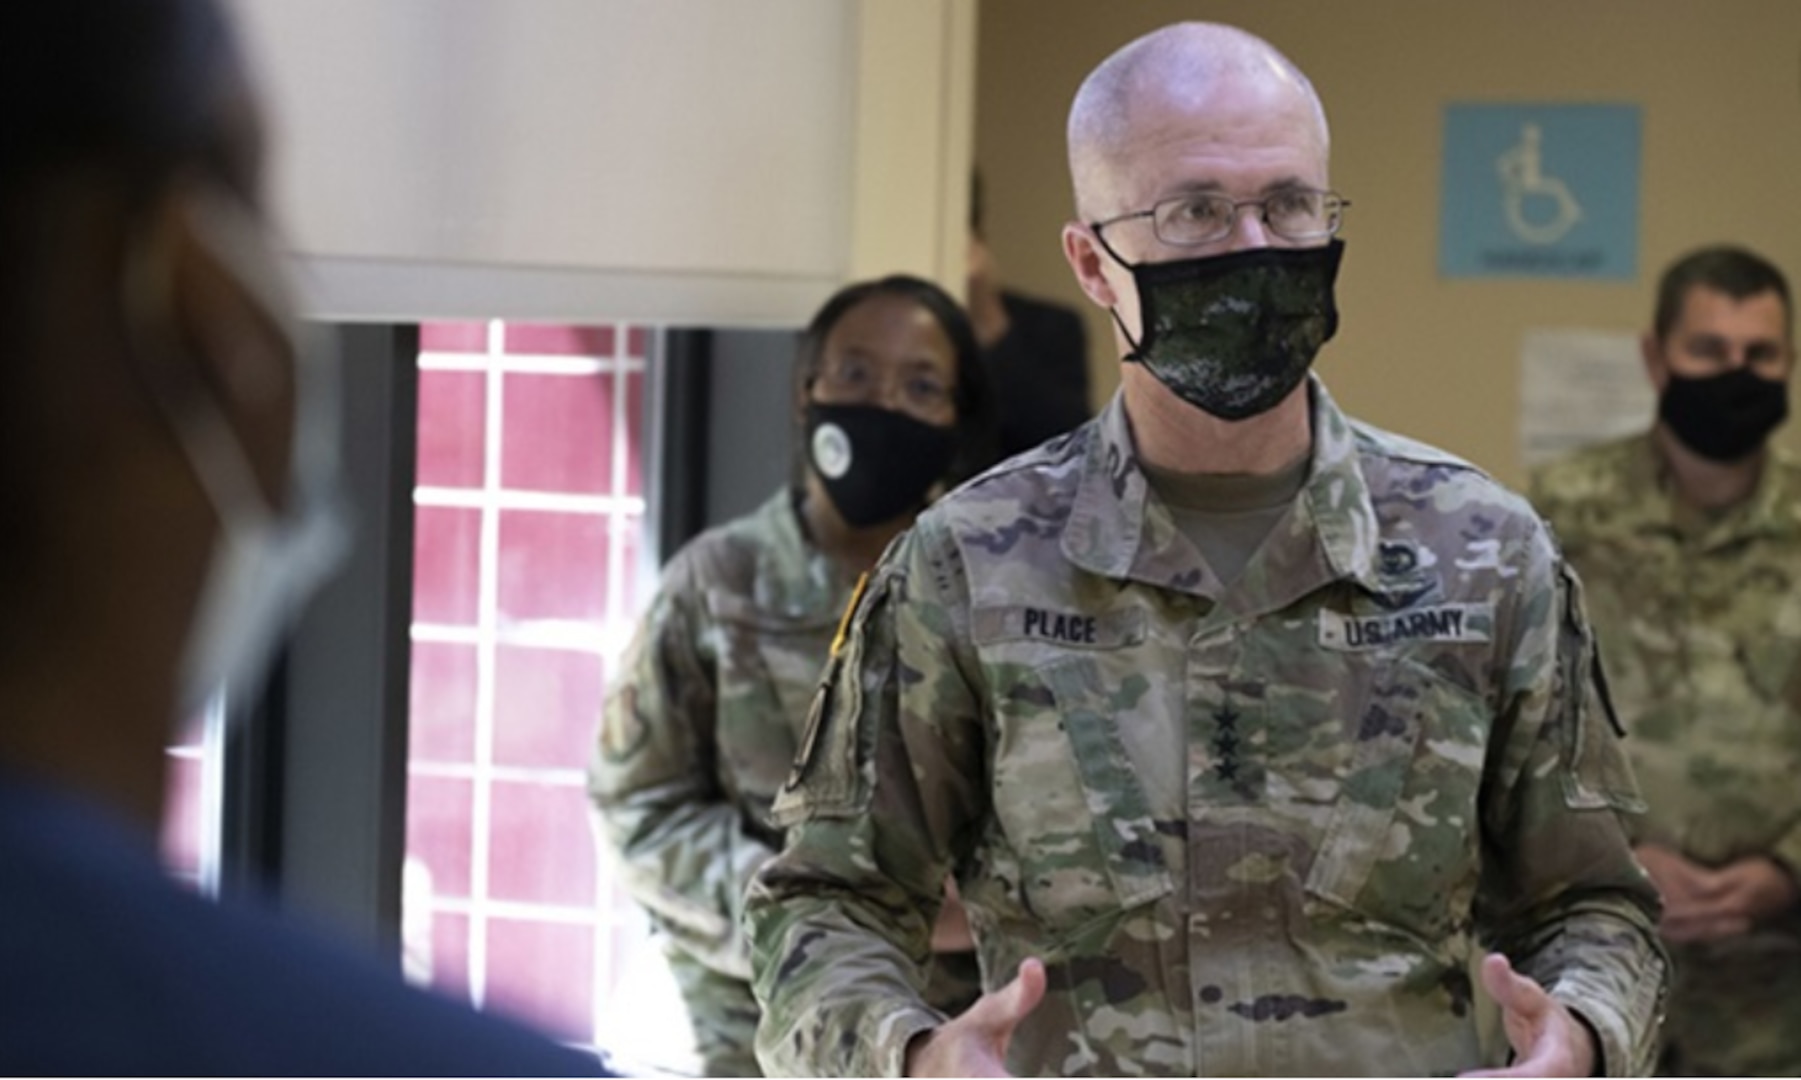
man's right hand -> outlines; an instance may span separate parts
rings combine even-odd
[[[967,1011],[934,1030],[918,1035],[909,1045],[906,1057],[906,1075],[913,1077],[1008,1077],[1004,1059],[1015,1028],[1042,1001],[1047,983],[1043,963],[1035,958],[1024,960],[1013,980],[999,990],[983,994]]]

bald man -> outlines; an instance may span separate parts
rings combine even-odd
[[[1545,529],[1523,501],[1450,454],[1348,420],[1309,368],[1337,324],[1333,294],[1345,201],[1330,189],[1326,116],[1307,79],[1267,43],[1230,27],[1184,23],[1144,36],[1108,58],[1080,87],[1068,125],[1077,219],[1063,229],[1064,251],[1086,295],[1113,315],[1121,389],[1098,419],[973,481],[926,511],[875,572],[836,651],[792,776],[775,806],[790,842],[755,881],[746,909],[764,1018],[758,1048],[769,1071],[849,1075],[1162,1074],[1180,1075],[1631,1074],[1647,1068],[1666,980],[1654,891],[1632,857],[1620,816],[1641,808],[1602,692],[1579,591]],[[925,1007],[918,986],[942,879],[954,873],[976,937],[988,994],[955,1019]],[[1484,1046],[1474,1005],[1476,981],[1501,1006],[1507,1045]]]

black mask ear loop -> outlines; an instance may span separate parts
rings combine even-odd
[[[1109,314],[1131,347],[1130,352],[1123,358],[1128,362],[1135,362],[1142,353],[1142,341],[1133,337],[1118,313],[1118,304],[1108,306]],[[1098,225],[1090,223],[1089,228],[1099,246],[1113,261],[1136,277],[1136,266],[1125,261],[1105,240]]]
[[[1127,362],[1138,362],[1141,356],[1141,341],[1133,339],[1129,331],[1118,314],[1116,307],[1109,307],[1109,314],[1131,347],[1131,349],[1124,358]]]

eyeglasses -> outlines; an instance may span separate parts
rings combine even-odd
[[[1289,188],[1258,199],[1236,200],[1220,193],[1196,192],[1163,199],[1149,209],[1128,213],[1089,224],[1099,238],[1105,228],[1124,221],[1141,218],[1150,219],[1154,233],[1165,244],[1180,247],[1201,246],[1223,240],[1233,232],[1242,208],[1256,207],[1261,221],[1274,235],[1290,241],[1319,240],[1335,235],[1342,222],[1343,212],[1351,203],[1333,192],[1307,188]]]
[[[913,364],[887,365],[870,357],[851,354],[829,357],[818,372],[816,385],[834,402],[844,403],[901,405],[918,416],[935,416],[955,411],[955,388],[936,372]]]

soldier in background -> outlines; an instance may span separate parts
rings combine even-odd
[[[1094,414],[1090,404],[1086,332],[1079,313],[1065,305],[1035,298],[1004,287],[983,227],[984,187],[979,173],[972,180],[966,304],[997,399],[1000,456],[1010,457],[1075,428]]]
[[[860,602],[776,811],[789,845],[757,875],[746,909],[763,1020],[757,1048],[768,1069],[828,1075],[1266,1075],[1441,1074],[1485,1066],[1470,971],[1500,1006],[1516,1075],[1627,1075],[1648,1067],[1665,980],[1654,890],[1632,858],[1620,812],[1639,805],[1605,702],[1590,679],[1594,648],[1573,581],[1532,508],[1453,456],[1348,420],[1308,370],[1332,330],[1342,201],[1329,187],[1325,115],[1307,79],[1267,43],[1227,26],[1181,23],[1131,42],[1089,75],[1070,110],[1069,149],[1079,221],[1064,227],[1065,252],[1086,294],[1116,319],[1122,389],[1096,421],[1000,466],[934,504],[886,556]],[[944,873],[955,872],[975,935],[988,994],[955,1019],[927,1006],[917,988]]]
[[[627,886],[666,935],[666,955],[689,1012],[706,1075],[758,1075],[753,1043],[759,1012],[750,988],[749,953],[739,928],[742,894],[755,870],[781,846],[782,832],[767,819],[771,801],[790,768],[812,695],[854,584],[934,493],[992,461],[993,405],[968,319],[953,299],[929,281],[898,276],[847,286],[824,304],[803,336],[797,368],[795,417],[802,461],[793,484],[772,495],[760,509],[692,539],[670,562],[607,702],[589,778],[602,833],[618,852]],[[954,902],[944,906],[935,939],[933,1002],[959,1010],[980,993],[968,931]]]
[[[1658,418],[1648,432],[1573,453],[1533,474],[1533,499],[1553,524],[1585,583],[1615,705],[1631,737],[1626,744],[1650,808],[1634,825],[1635,850],[1665,899],[1661,929],[1675,964],[1663,1069],[1677,1074],[1794,1075],[1801,1073],[1801,908],[1795,872],[1801,867],[1801,585],[1801,468],[1768,438],[1786,416],[1788,382],[1794,363],[1792,302],[1785,278],[1769,261],[1743,249],[1713,246],[1669,266],[1660,285],[1653,330],[1642,339],[1646,371],[1659,396]]]

